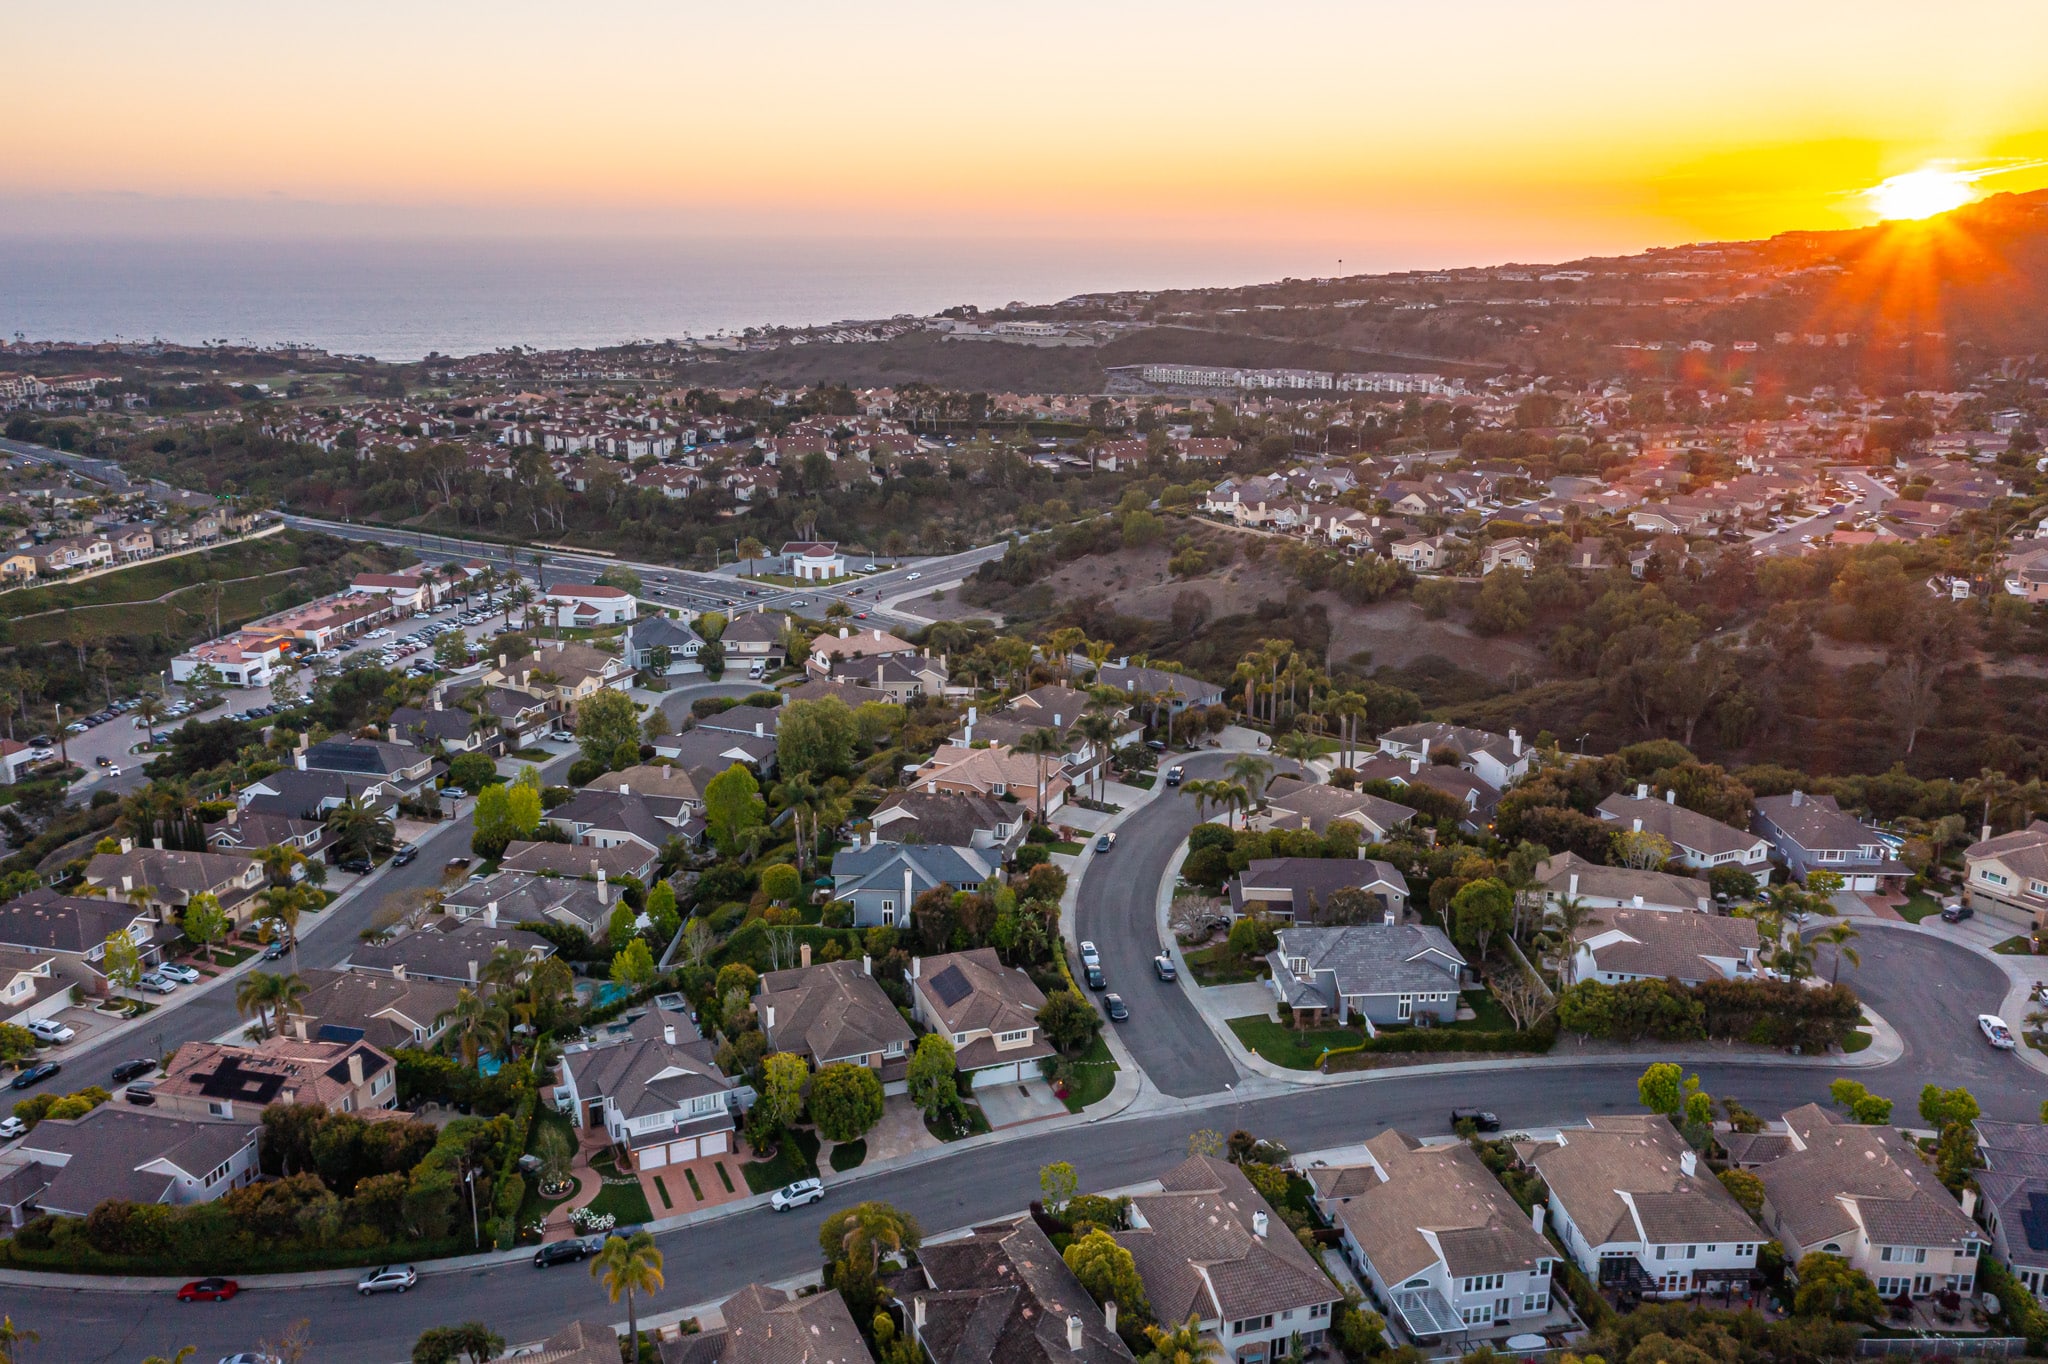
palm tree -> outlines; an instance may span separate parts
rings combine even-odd
[[[466,1064],[474,1069],[484,1051],[494,1052],[502,1045],[507,1034],[506,1012],[481,994],[465,987],[459,990],[455,1004],[438,1016],[435,1023],[445,1023]]]
[[[273,844],[257,850],[251,857],[264,868],[269,884],[273,887],[286,887],[292,884],[294,870],[308,861],[303,852],[297,848],[289,845]]]
[[[478,973],[480,981],[500,992],[509,991],[521,983],[531,969],[532,959],[519,947],[505,942],[497,947]]]
[[[146,728],[151,746],[156,744],[155,724],[165,717],[166,705],[161,695],[153,691],[146,691],[138,699],[133,708],[134,712],[143,722]]]
[[[1215,1338],[1203,1333],[1196,1318],[1191,1316],[1180,1325],[1170,1330],[1157,1326],[1146,1328],[1153,1349],[1144,1357],[1145,1364],[1218,1364],[1227,1357],[1222,1346]]]
[[[1835,958],[1831,972],[1831,983],[1838,983],[1840,963],[1845,959],[1853,966],[1860,967],[1860,955],[1856,949],[1847,944],[1861,936],[1848,922],[1837,922],[1815,936],[1814,941],[1834,948]]]
[[[1083,715],[1075,726],[1076,731],[1095,749],[1096,760],[1094,766],[1098,802],[1102,797],[1102,784],[1105,777],[1110,747],[1116,736],[1117,724],[1111,717],[1099,711],[1092,711]]]
[[[800,873],[804,871],[815,843],[819,826],[817,816],[822,790],[805,772],[788,776],[773,792],[775,800],[791,817],[795,838],[797,866]],[[804,826],[807,815],[811,823],[811,837],[806,839]]]
[[[281,1025],[283,1018],[309,990],[305,983],[297,974],[285,975],[258,971],[242,978],[236,985],[235,1003],[239,1015],[253,1019],[262,1038],[270,1037],[274,1025]]]
[[[1042,825],[1046,823],[1046,759],[1063,751],[1065,742],[1057,732],[1049,728],[1039,728],[1028,732],[1016,745],[1017,751],[1035,756],[1037,763],[1036,819]]]
[[[1981,801],[1983,809],[1982,827],[1988,832],[1992,824],[1994,810],[2009,807],[2019,796],[2021,789],[2018,783],[2001,771],[1987,767],[1981,770],[1979,775],[1964,783],[1962,793],[1965,799],[1975,803]]]
[[[1560,953],[1558,982],[1561,986],[1569,969],[1569,961],[1580,928],[1591,922],[1592,907],[1578,896],[1562,896],[1549,907],[1538,943],[1540,949],[1556,950]]]
[[[298,923],[307,903],[307,889],[299,886],[285,886],[266,889],[261,897],[268,917],[274,919],[281,925],[288,941],[293,971],[297,970]]]
[[[381,850],[390,847],[393,833],[393,822],[372,805],[366,796],[351,796],[329,811],[325,823],[333,838],[334,846],[342,850],[354,849],[366,858],[372,858]]]
[[[1241,785],[1249,792],[1255,794],[1263,792],[1272,772],[1272,766],[1269,762],[1246,753],[1232,761],[1225,770],[1228,779]]]
[[[31,1329],[16,1327],[10,1316],[0,1316],[0,1364],[14,1364],[18,1357],[16,1351],[18,1346],[36,1343],[40,1338],[38,1333]]]
[[[663,1255],[656,1247],[651,1233],[641,1229],[628,1237],[610,1236],[592,1261],[591,1276],[601,1280],[613,1305],[625,1296],[629,1321],[629,1338],[636,1360],[640,1349],[637,1321],[636,1293],[654,1294],[664,1286]]]
[[[1283,736],[1274,746],[1280,754],[1304,765],[1314,756],[1317,745],[1316,739],[1306,731],[1294,730]]]
[[[1218,782],[1215,797],[1219,803],[1229,808],[1232,813],[1229,827],[1236,828],[1235,820],[1239,814],[1246,812],[1258,803],[1246,786],[1232,782]]]

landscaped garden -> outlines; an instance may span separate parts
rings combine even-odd
[[[1360,1029],[1341,1027],[1297,1029],[1290,1024],[1260,1014],[1228,1020],[1229,1026],[1243,1045],[1271,1063],[1290,1069],[1315,1070],[1328,1050],[1358,1046],[1366,1040],[1366,1034]]]
[[[1087,1049],[1069,1063],[1071,1071],[1063,1101],[1070,1113],[1078,1113],[1087,1107],[1107,1097],[1113,1088],[1118,1067],[1110,1052],[1105,1039],[1098,1034]]]
[[[638,1177],[629,1167],[621,1168],[613,1151],[608,1148],[592,1160],[591,1168],[604,1184],[594,1199],[585,1205],[591,1214],[600,1217],[608,1215],[615,1219],[614,1226],[636,1225],[652,1220],[653,1215]]]
[[[768,1159],[751,1161],[742,1166],[742,1172],[752,1193],[769,1192],[800,1179],[816,1177],[819,1140],[815,1132],[806,1128],[795,1128],[784,1131],[777,1153]]]

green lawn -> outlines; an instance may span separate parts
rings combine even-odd
[[[1231,954],[1226,943],[1219,944],[1183,953],[1183,958],[1198,983],[1205,986],[1248,982],[1264,978],[1263,961],[1246,961]]]
[[[1084,844],[1068,840],[1060,841],[1045,845],[1053,852],[1079,856],[1084,850]]]
[[[751,1193],[769,1192],[800,1179],[816,1177],[818,1173],[816,1161],[820,1141],[812,1130],[799,1128],[786,1133],[776,1156],[770,1159],[750,1162],[741,1167]]]
[[[867,1157],[867,1147],[864,1139],[857,1139],[853,1141],[835,1145],[829,1155],[828,1162],[834,1171],[843,1173],[858,1168]]]
[[[1462,997],[1463,1003],[1474,1010],[1475,1018],[1438,1026],[1456,1030],[1473,1031],[1514,1031],[1514,1023],[1494,999],[1487,989],[1464,991]]]
[[[549,1210],[575,1192],[575,1184],[559,1198],[544,1198],[539,1191],[539,1175],[527,1176],[527,1188],[518,1213],[518,1225],[523,1227],[544,1219]],[[575,1146],[575,1133],[570,1118],[544,1103],[537,1108],[526,1148],[527,1154],[538,1154],[538,1137],[543,1128],[555,1128],[568,1140],[572,1152]]]
[[[1941,907],[1938,900],[1923,891],[1913,894],[1906,903],[1898,907],[1899,913],[1908,921],[1917,923],[1931,914],[1938,914]]]
[[[2031,940],[2025,935],[2015,935],[1995,945],[1993,949],[1997,953],[2009,955],[2032,955]]]
[[[1229,1020],[1228,1025],[1246,1047],[1268,1061],[1289,1069],[1310,1070],[1317,1069],[1325,1050],[1358,1045],[1366,1040],[1363,1032],[1349,1028],[1296,1029],[1291,1026],[1263,1016],[1249,1016]]]
[[[1113,1089],[1118,1066],[1111,1055],[1105,1039],[1098,1035],[1087,1050],[1073,1062],[1073,1073],[1064,1102],[1070,1113],[1077,1113],[1108,1096]]]
[[[592,1161],[592,1169],[606,1181],[599,1193],[588,1205],[597,1214],[613,1214],[619,1227],[652,1221],[653,1214],[641,1185],[630,1169],[621,1169],[615,1163],[611,1152],[607,1151]]]
[[[1844,1052],[1850,1054],[1860,1052],[1871,1046],[1875,1039],[1871,1032],[1861,1029],[1857,1029],[1850,1032],[1844,1040]]]
[[[925,1115],[924,1123],[928,1132],[942,1142],[949,1142],[988,1132],[990,1127],[985,1115],[979,1106],[967,1099],[964,1106],[965,1126],[936,1123],[930,1114]]]
[[[1138,789],[1149,790],[1153,788],[1156,778],[1153,773],[1127,775],[1118,779],[1121,784]]]

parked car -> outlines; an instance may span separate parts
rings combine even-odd
[[[1177,980],[1177,970],[1170,956],[1162,952],[1153,959],[1155,972],[1160,980],[1166,982],[1173,982]]]
[[[771,1195],[770,1208],[778,1212],[786,1211],[821,1200],[825,1196],[821,1179],[811,1178],[797,1181],[783,1187]]]
[[[581,1237],[547,1243],[539,1247],[534,1256],[535,1267],[546,1268],[560,1264],[579,1262],[585,1258],[589,1252],[587,1244]]]
[[[416,1270],[409,1265],[380,1267],[367,1273],[358,1280],[357,1291],[364,1296],[387,1291],[402,1294],[417,1283],[418,1277]]]
[[[39,1040],[52,1043],[64,1043],[72,1041],[76,1037],[75,1029],[51,1019],[38,1019],[25,1026]]]
[[[62,1067],[60,1062],[45,1062],[30,1067],[19,1072],[10,1083],[10,1088],[16,1090],[24,1090],[60,1072]]]
[[[360,875],[366,875],[374,871],[374,864],[367,858],[357,857],[340,861],[336,864],[341,870]]]
[[[1112,992],[1105,996],[1105,1006],[1108,1018],[1114,1022],[1126,1021],[1130,1015],[1121,995]]]
[[[405,866],[417,858],[420,850],[416,845],[408,843],[398,848],[391,859],[391,866]]]
[[[0,1141],[9,1141],[26,1134],[28,1130],[27,1124],[20,1118],[11,1115],[0,1121]]]
[[[126,1084],[154,1072],[160,1064],[154,1059],[140,1058],[119,1064],[112,1070],[112,1081],[117,1084]]]
[[[1946,922],[1957,923],[1974,917],[1974,909],[1966,903],[1957,902],[1945,906],[1941,912],[1941,918]]]
[[[272,942],[266,946],[261,954],[261,960],[268,961],[275,961],[283,958],[290,951],[291,943],[287,940],[280,939]]]
[[[141,1081],[124,1087],[123,1096],[126,1102],[133,1105],[146,1107],[155,1105],[154,1083],[149,1081]]]
[[[1497,1116],[1491,1111],[1473,1107],[1459,1107],[1451,1110],[1450,1117],[1451,1125],[1454,1129],[1463,1123],[1471,1123],[1480,1132],[1491,1132],[1500,1130],[1500,1122]]]
[[[184,984],[198,983],[203,977],[200,971],[184,964],[170,963],[157,967],[157,973],[168,979]]]
[[[445,865],[446,869],[450,872],[466,868],[471,865],[472,859],[467,856],[456,856],[448,859]]]
[[[467,798],[469,794],[465,789],[458,786],[449,785],[441,788],[441,795],[452,800],[459,800]]]
[[[177,1291],[178,1300],[182,1302],[209,1301],[228,1301],[240,1292],[238,1282],[229,1278],[211,1277],[189,1282]]]
[[[1090,964],[1084,966],[1084,976],[1086,984],[1090,989],[1098,991],[1106,990],[1106,979],[1102,970],[1099,965]]]
[[[145,993],[167,995],[175,992],[178,987],[178,983],[167,978],[155,971],[151,971],[140,976],[139,986]]]
[[[1184,768],[1178,764],[1166,770],[1165,783],[1170,788],[1180,787],[1184,777]]]
[[[1104,832],[1099,834],[1095,842],[1095,851],[1099,853],[1105,853],[1113,849],[1117,835],[1113,832]]]
[[[1977,1019],[1980,1030],[1993,1047],[2002,1050],[2013,1050],[2017,1044],[2013,1034],[2001,1017],[1988,1014],[1980,1014]]]
[[[1089,940],[1082,940],[1079,944],[1079,952],[1081,959],[1086,966],[1099,966],[1100,960],[1099,954],[1095,944]]]
[[[278,1356],[254,1352],[239,1352],[219,1360],[219,1364],[283,1364]]]

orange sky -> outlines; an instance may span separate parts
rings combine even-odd
[[[1236,4],[907,2],[581,3],[118,3],[75,0],[13,11],[7,115],[0,122],[0,231],[191,229],[840,233],[854,231],[1313,242],[1364,256],[1393,240],[1462,260],[1476,253],[1532,257],[1870,221],[1860,188],[1917,165],[2048,159],[2048,6],[2032,0],[1718,2],[1459,0]],[[2048,173],[2036,170],[1984,180],[1984,190],[2038,188]]]

